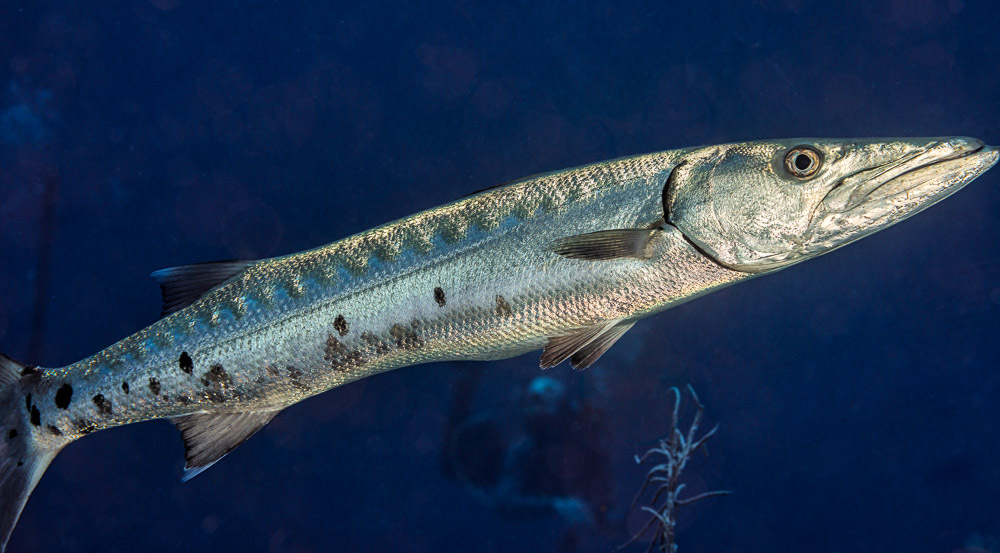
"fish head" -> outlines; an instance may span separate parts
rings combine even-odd
[[[722,265],[738,271],[757,273],[773,270],[826,253],[896,223],[949,196],[996,164],[999,152],[976,139],[964,137],[933,138],[840,140],[795,139],[751,142],[707,147],[689,151],[672,170],[663,194],[664,218],[704,253]]]

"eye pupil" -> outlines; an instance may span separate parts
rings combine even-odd
[[[811,147],[805,146],[801,146],[793,149],[786,154],[784,161],[785,169],[794,177],[798,179],[803,179],[810,178],[818,172],[822,159],[820,153]]]

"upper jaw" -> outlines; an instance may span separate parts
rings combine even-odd
[[[891,162],[853,174],[843,179],[827,195],[820,204],[813,218],[804,253],[814,255],[842,246],[903,220],[949,196],[993,166],[998,160],[998,151],[974,138],[957,137],[939,140]]]
[[[986,149],[991,152],[995,163],[996,152],[975,138],[955,137],[937,141],[925,147],[917,149],[901,158],[870,169],[860,171],[842,179],[823,200],[823,206],[827,212],[844,212],[857,208],[863,204],[886,200],[897,194],[903,193],[933,180],[945,180],[960,168],[966,166],[970,160],[949,164],[945,162],[969,157]],[[982,171],[993,165],[989,164]]]

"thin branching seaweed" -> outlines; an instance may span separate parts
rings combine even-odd
[[[692,387],[687,386],[697,408],[690,426],[685,435],[679,428],[680,409],[682,396],[677,387],[671,388],[675,395],[670,431],[666,438],[660,439],[658,447],[650,449],[641,456],[635,455],[636,464],[642,464],[651,457],[663,457],[663,461],[653,467],[647,472],[644,482],[629,507],[633,509],[647,490],[656,487],[649,504],[642,506],[641,510],[651,515],[649,521],[624,544],[619,549],[629,546],[652,528],[654,535],[646,552],[676,553],[677,549],[675,532],[678,508],[710,497],[726,495],[731,491],[709,491],[690,497],[679,497],[686,486],[680,480],[682,472],[693,454],[699,450],[707,451],[706,443],[718,429],[717,425],[700,437],[696,435],[704,412],[704,407]]]

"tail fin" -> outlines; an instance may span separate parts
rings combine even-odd
[[[4,550],[14,527],[29,496],[44,472],[61,447],[54,449],[40,447],[36,442],[34,429],[29,425],[29,412],[22,408],[25,403],[25,394],[20,392],[24,387],[32,388],[37,379],[30,378],[33,374],[32,370],[0,353],[0,553]]]

